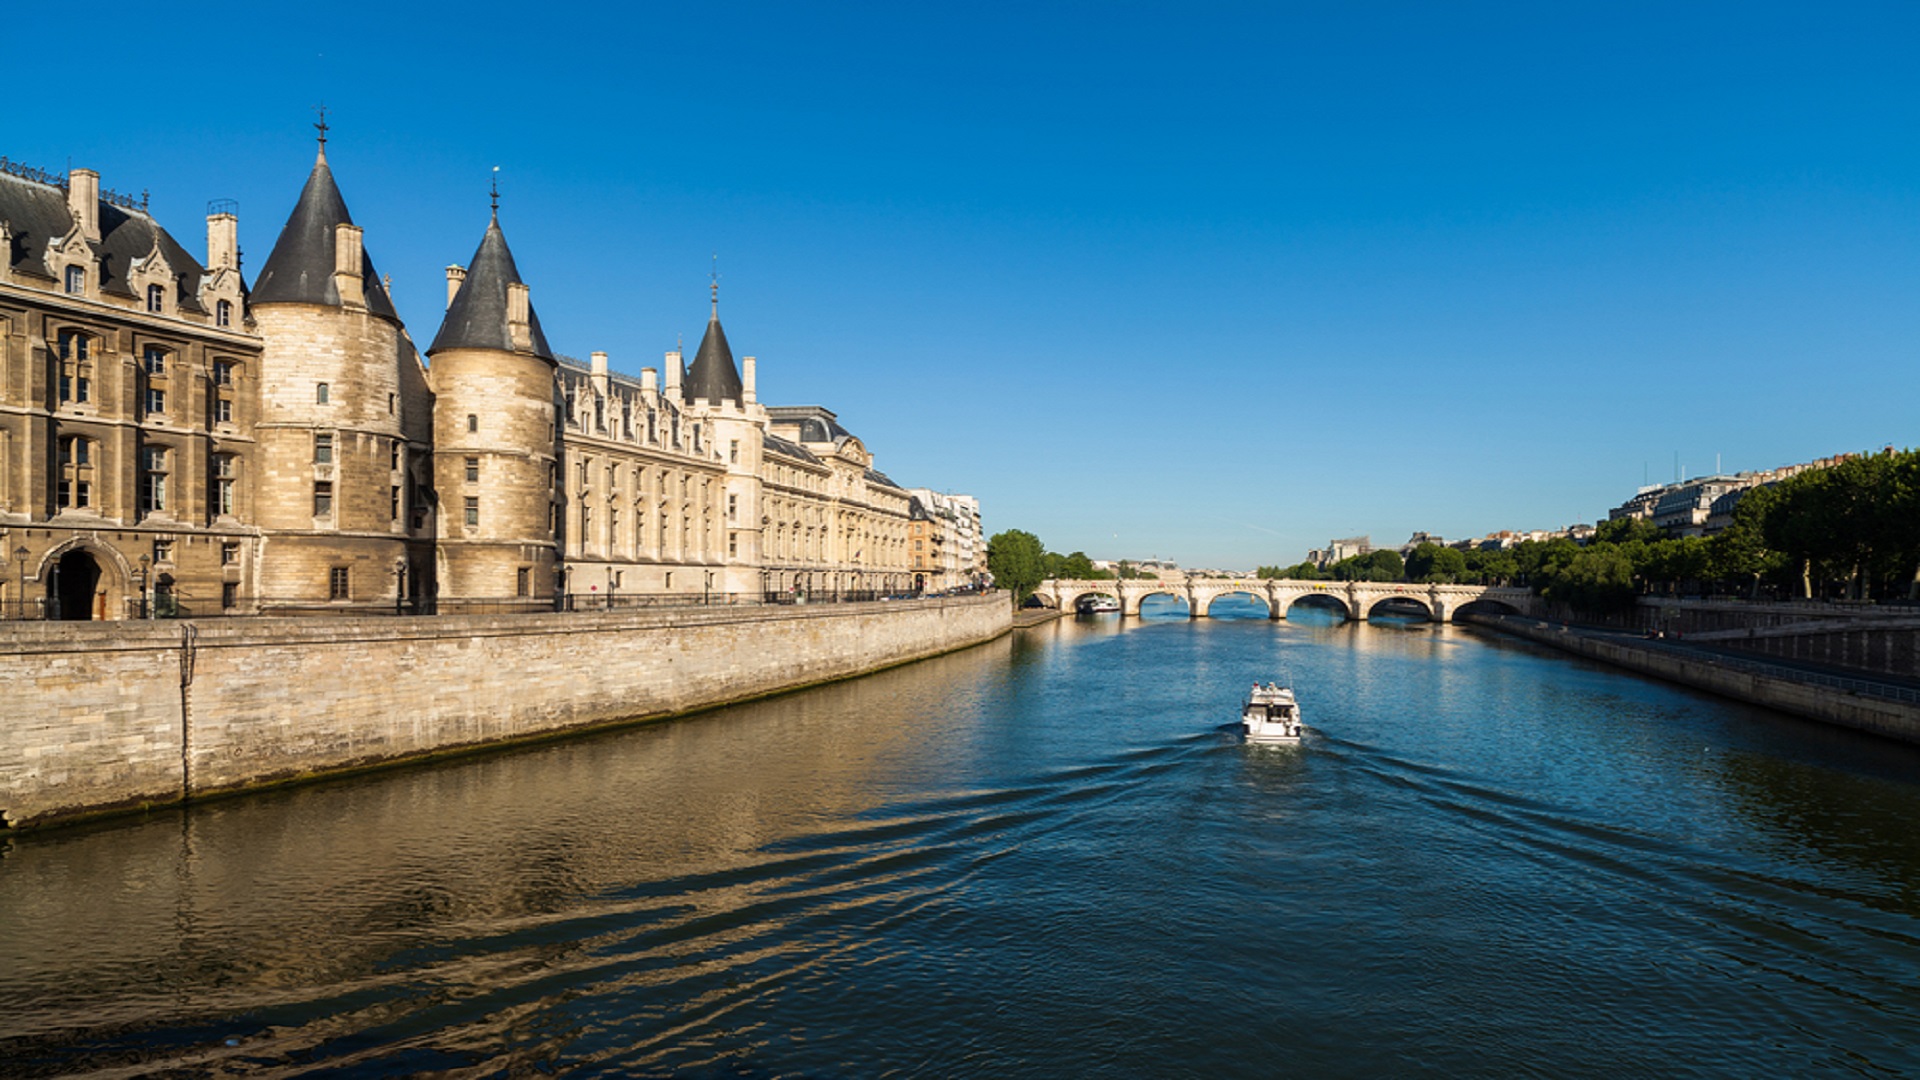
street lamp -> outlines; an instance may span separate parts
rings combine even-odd
[[[704,572],[703,601],[703,605],[710,605],[710,595],[713,578],[713,572],[709,570]]]
[[[396,616],[403,614],[403,608],[405,577],[408,563],[404,555],[395,558],[394,569],[396,579],[395,610]]]
[[[607,567],[608,599],[608,610],[613,610],[615,606],[615,600],[619,583],[618,576],[612,567]]]
[[[25,568],[26,561],[30,553],[27,547],[22,545],[13,550],[13,555],[20,565],[20,569],[18,581],[20,595],[18,617],[24,620],[26,616],[26,586],[27,580]]]
[[[147,593],[150,566],[152,561],[149,555],[142,554],[138,560],[138,568],[136,572],[136,584],[140,595],[139,608],[139,618],[144,619],[150,618],[151,613]]]

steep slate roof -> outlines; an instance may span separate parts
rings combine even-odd
[[[743,395],[742,382],[717,314],[717,299],[707,329],[682,388],[684,399],[690,402],[700,398],[715,403],[723,401],[741,402]]]
[[[144,211],[129,211],[103,199],[98,202],[102,293],[133,298],[129,277],[133,264],[152,253],[157,237],[160,250],[176,278],[176,304],[181,311],[204,313],[198,297],[202,268],[196,259]],[[47,278],[45,255],[49,244],[62,241],[75,225],[68,211],[66,192],[57,187],[0,173],[0,221],[6,221],[12,233],[11,251],[0,253],[12,270]]]
[[[798,444],[768,433],[763,433],[763,447],[785,456],[816,464],[820,463],[818,457]]]
[[[890,488],[904,492],[906,491],[884,474],[876,470],[870,468],[865,471],[865,478],[868,484]]]
[[[854,436],[837,422],[837,417],[829,410],[820,406],[774,406],[767,409],[770,420],[777,425],[798,425],[800,441],[807,443],[829,443],[838,447]]]
[[[347,207],[334,182],[322,148],[299,199],[255,283],[250,299],[252,304],[301,303],[338,307],[343,305],[334,281],[336,225],[352,223]],[[363,291],[369,311],[399,321],[364,246],[362,250]]]
[[[483,349],[516,352],[508,324],[508,285],[523,283],[495,214],[490,222],[437,335],[428,351],[429,355],[448,349]],[[541,328],[538,316],[529,302],[531,353],[548,361],[556,361]]]

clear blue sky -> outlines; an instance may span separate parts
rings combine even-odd
[[[1909,4],[1422,4],[607,5],[316,8],[16,5],[8,14],[15,88],[0,119],[0,154],[52,169],[86,164],[119,191],[151,190],[155,214],[197,253],[208,199],[238,198],[249,268],[262,264],[312,162],[312,105],[329,105],[334,173],[417,342],[430,342],[444,305],[444,265],[469,260],[486,222],[489,170],[501,167],[502,221],[554,347],[634,372],[703,328],[710,254],[720,254],[723,318],[737,355],[758,355],[763,400],[831,406],[899,482],[978,494],[990,529],[1027,528],[1054,549],[1236,568],[1293,561],[1331,537],[1362,533],[1392,544],[1421,528],[1451,537],[1594,520],[1651,476],[1769,467],[1842,451],[1920,443],[1920,62],[1920,6]]]

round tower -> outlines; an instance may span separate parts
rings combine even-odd
[[[558,467],[554,359],[498,222],[496,210],[467,269],[449,268],[450,301],[445,321],[428,351],[435,394],[434,475],[439,501],[439,582],[441,599],[518,598],[529,603],[550,602],[556,590]]]
[[[407,467],[410,455],[405,413],[424,411],[417,386],[408,386],[406,367],[420,365],[330,172],[323,128],[317,158],[302,193],[253,287],[248,306],[263,342],[258,439],[252,462],[257,520],[268,538],[260,575],[263,608],[295,604],[392,601],[426,546],[410,551]]]

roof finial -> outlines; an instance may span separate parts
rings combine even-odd
[[[492,169],[491,201],[493,216],[497,221],[497,215],[499,195],[498,186],[498,177],[499,167],[495,165]]]
[[[315,107],[318,115],[318,122],[313,125],[318,132],[319,156],[324,160],[327,135],[329,128],[326,122],[326,114],[327,108],[323,103]]]
[[[718,287],[717,257],[717,252],[712,255],[713,267],[711,274],[712,312],[712,317],[717,320]]]

